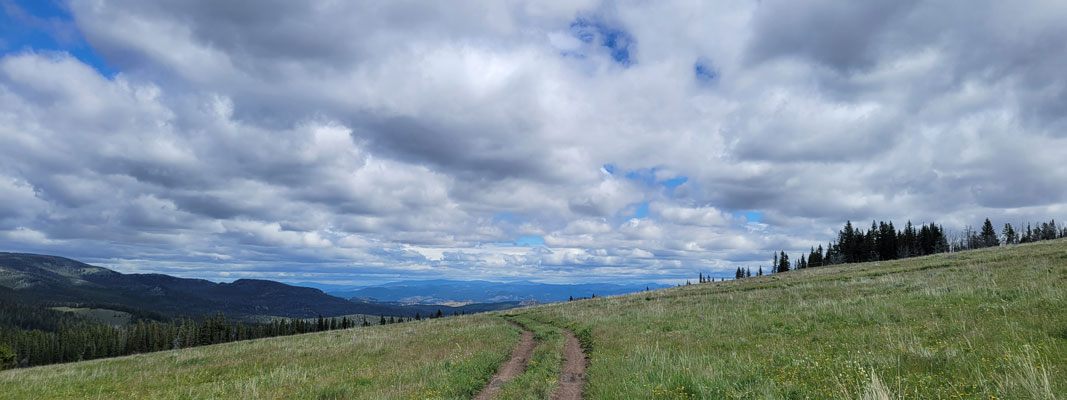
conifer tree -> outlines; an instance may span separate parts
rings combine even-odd
[[[1056,239],[1059,233],[1056,223],[1053,218],[1047,225],[1043,223],[1042,226],[1042,240],[1052,240]]]
[[[779,264],[776,273],[787,272],[790,270],[791,265],[787,254],[782,251],[779,258]]]
[[[981,231],[980,238],[982,247],[992,247],[999,246],[1000,242],[996,232],[990,220],[986,218]]]
[[[1006,223],[1002,231],[1002,235],[1004,238],[1004,244],[1009,245],[1018,243],[1018,238],[1016,233],[1014,229],[1010,223]]]

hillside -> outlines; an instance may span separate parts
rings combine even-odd
[[[902,260],[826,267],[626,295],[569,302],[474,316],[347,330],[4,372],[0,373],[0,397],[84,398],[117,394],[136,397],[470,398],[492,375],[491,362],[502,363],[520,335],[499,317],[506,317],[533,331],[539,343],[524,373],[500,388],[501,398],[542,398],[557,385],[565,348],[559,334],[573,331],[584,343],[589,360],[583,398],[842,399],[968,398],[973,399],[1057,399],[1067,390],[1067,241],[1059,240]]]
[[[228,315],[245,318],[264,316],[310,318],[320,314],[328,317],[355,314],[384,315],[412,317],[419,313],[425,316],[440,309],[443,313],[464,312],[470,313],[512,308],[518,306],[518,302],[490,304],[474,304],[458,307],[394,304],[364,301],[351,301],[327,294],[318,289],[295,286],[269,280],[239,279],[230,283],[217,283],[205,280],[181,278],[160,274],[125,274],[58,256],[17,253],[0,253],[0,289],[0,298],[49,305],[85,304],[102,305],[115,305],[174,316],[180,315],[195,316],[210,315],[220,311]]]

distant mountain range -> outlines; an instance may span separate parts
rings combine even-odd
[[[513,282],[509,283],[485,281],[426,280],[422,281],[405,281],[351,290],[325,289],[328,294],[344,298],[405,303],[450,304],[485,303],[512,301],[535,301],[541,303],[566,301],[571,298],[589,297],[594,294],[601,296],[631,293],[651,289],[657,289],[670,286],[658,284],[625,285],[605,283],[571,284],[550,284],[531,282]]]
[[[125,274],[62,257],[32,254],[0,252],[0,299],[47,306],[66,305],[88,305],[105,308],[110,305],[162,314],[166,316],[201,316],[221,312],[237,318],[268,316],[309,318],[320,314],[327,317],[354,314],[363,314],[412,317],[418,312],[425,316],[439,310],[443,313],[464,312],[469,313],[511,308],[521,305],[518,301],[450,307],[439,305],[413,305],[367,301],[352,301],[329,295],[318,289],[295,286],[268,280],[240,279],[230,283],[217,283],[200,279],[189,279],[160,274]]]

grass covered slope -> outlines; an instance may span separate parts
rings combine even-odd
[[[1063,240],[895,261],[824,267],[766,276],[484,314],[235,343],[112,359],[0,372],[0,398],[445,398],[471,398],[509,357],[520,332],[505,317],[532,331],[540,342],[524,372],[501,388],[501,399],[545,398],[557,388],[563,347],[559,327],[576,334],[589,355],[585,399],[955,399],[1067,399],[1067,293],[1067,241]]]
[[[6,371],[0,372],[0,398],[154,398],[331,398],[418,399],[426,398],[467,399],[479,391],[501,362],[507,360],[520,331],[499,318],[478,315],[326,332],[232,343],[117,358]]]
[[[713,283],[527,309],[527,316],[580,330],[588,327],[593,339],[585,398],[600,399],[627,398],[820,399],[824,398],[1019,399],[1063,399],[1067,389],[1067,241],[1057,241],[888,262],[824,267],[722,283]]]

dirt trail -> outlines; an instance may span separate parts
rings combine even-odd
[[[489,383],[473,400],[487,400],[496,398],[501,387],[506,383],[523,372],[530,357],[537,344],[530,331],[523,329],[521,339],[514,349],[510,360],[500,367]],[[514,323],[512,324],[522,329],[522,327]]]
[[[565,359],[559,385],[556,389],[551,398],[553,400],[578,400],[582,399],[582,393],[585,382],[585,372],[587,364],[587,360],[579,342],[573,334],[566,330],[562,330],[566,338],[566,343],[564,351]]]

